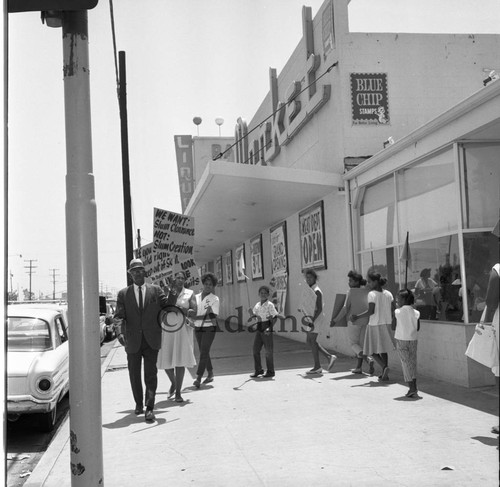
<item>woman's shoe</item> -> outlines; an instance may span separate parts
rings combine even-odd
[[[322,374],[323,372],[322,368],[320,367],[316,368],[314,368],[306,372],[307,376],[308,375]]]
[[[183,400],[182,396],[178,395],[180,396],[176,396],[175,398],[175,402],[180,403],[184,402],[184,398]]]
[[[416,389],[412,390],[411,388],[405,395],[407,397],[413,397],[417,395],[418,394],[418,390]]]
[[[354,374],[362,374],[362,369],[360,368],[356,368],[351,371]]]
[[[170,398],[175,392],[175,388],[176,389],[175,385],[171,385],[170,390],[169,388],[169,392],[168,394]]]
[[[494,426],[491,428],[491,432],[494,434],[498,434],[496,435],[500,434],[499,426]]]
[[[193,383],[193,384],[198,390],[201,386],[201,383],[199,378],[197,378]]]

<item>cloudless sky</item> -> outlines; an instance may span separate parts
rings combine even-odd
[[[221,134],[232,136],[238,116],[250,120],[268,91],[268,68],[273,67],[280,71],[301,39],[302,33],[301,9],[304,4],[312,7],[314,17],[324,0],[114,0],[117,49],[126,52],[129,144],[134,234],[140,228],[144,244],[152,240],[153,207],[181,212],[173,136],[177,134],[197,134],[192,117],[201,116],[200,136],[218,136],[215,118],[224,117]],[[9,119],[8,270],[14,275],[7,285],[20,290],[29,287],[28,260],[33,258],[32,292],[52,294],[54,272],[56,293],[66,290],[65,179],[66,169],[62,59],[62,30],[42,25],[39,13],[9,14]],[[93,153],[98,225],[99,279],[103,290],[117,290],[126,285],[120,128],[109,6],[108,0],[99,0],[97,7],[89,12],[90,65]],[[500,33],[500,0],[352,0],[350,7],[350,29],[354,31],[391,32]]]

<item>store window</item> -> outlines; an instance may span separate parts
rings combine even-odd
[[[399,171],[397,180],[398,190],[398,211],[400,235],[405,235],[409,232],[411,240],[421,239],[439,233],[446,233],[457,230],[458,226],[457,197],[452,153],[451,149],[432,157],[432,158],[403,170]]]
[[[499,217],[500,187],[500,144],[467,144],[462,147],[461,154],[464,178],[464,191],[462,200],[463,212],[463,225],[465,229],[494,227],[497,223]]]
[[[392,176],[366,188],[360,207],[359,230],[359,246],[361,250],[374,249],[378,247],[385,247],[396,242],[395,199],[394,182]]]

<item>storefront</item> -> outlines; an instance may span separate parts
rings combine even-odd
[[[462,102],[386,149],[377,154],[345,175],[351,218],[351,235],[354,266],[364,273],[373,268],[388,278],[388,289],[393,292],[406,287],[416,292],[416,306],[421,312],[423,324],[419,339],[419,366],[422,374],[470,386],[477,386],[493,383],[493,376],[487,369],[466,358],[464,352],[483,311],[489,271],[499,260],[499,237],[492,232],[499,222],[500,190],[500,83],[492,83]],[[407,267],[403,252],[408,234],[411,259]]]
[[[490,235],[499,200],[486,206],[475,198],[485,193],[498,184],[498,127],[483,114],[499,98],[495,96],[482,103],[482,99],[499,88],[493,83],[481,90],[485,70],[500,64],[500,36],[350,33],[348,27],[348,0],[336,1],[326,0],[314,18],[309,7],[302,8],[303,37],[279,75],[274,68],[269,71],[270,91],[249,123],[239,117],[235,129],[235,163],[218,160],[208,161],[184,212],[195,219],[195,256],[199,267],[218,273],[221,317],[246,322],[247,308],[258,300],[258,287],[270,283],[285,319],[277,331],[295,340],[305,341],[305,334],[301,332],[299,306],[304,283],[303,270],[316,269],[325,298],[325,316],[330,322],[336,295],[347,291],[347,272],[354,267],[365,272],[373,265],[389,275],[391,291],[399,288],[407,267],[400,260],[401,245],[409,231],[412,259],[407,274],[408,285],[413,286],[424,266],[431,269],[432,277],[446,280],[439,308],[429,304],[433,319],[425,322],[421,348],[433,356],[422,373],[464,384],[487,383],[487,377],[464,360],[463,347],[473,331],[466,323],[480,312],[481,297],[471,282],[471,295],[459,300],[460,283],[474,278],[480,282],[495,249]],[[320,334],[321,344],[345,354],[352,354],[345,329],[329,328]],[[475,254],[484,257],[475,275]],[[448,134],[438,139],[438,126]],[[463,308],[471,310],[460,323]],[[394,354],[390,366],[400,363]]]

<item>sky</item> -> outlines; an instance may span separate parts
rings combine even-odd
[[[302,37],[301,5],[311,6],[314,17],[324,0],[114,0],[114,10],[117,50],[126,52],[129,149],[133,229],[140,229],[143,245],[152,240],[153,207],[181,213],[173,135],[182,134],[198,135],[192,117],[200,116],[199,136],[216,136],[220,133],[214,119],[222,116],[221,136],[232,136],[238,117],[251,120],[268,91],[268,71],[270,66],[280,71]],[[42,25],[39,13],[9,14],[8,37],[9,128],[8,137],[8,248],[7,287],[15,291],[29,288],[29,264],[33,267],[31,290],[37,294],[52,295],[55,286],[56,298],[66,289],[67,276],[65,223],[66,169],[62,59],[62,30]],[[98,6],[88,14],[93,165],[97,213],[99,284],[102,291],[115,292],[126,285],[126,273],[120,124],[111,29],[109,0],[99,0]],[[500,33],[500,0],[352,0],[350,6],[350,30],[371,32]]]

